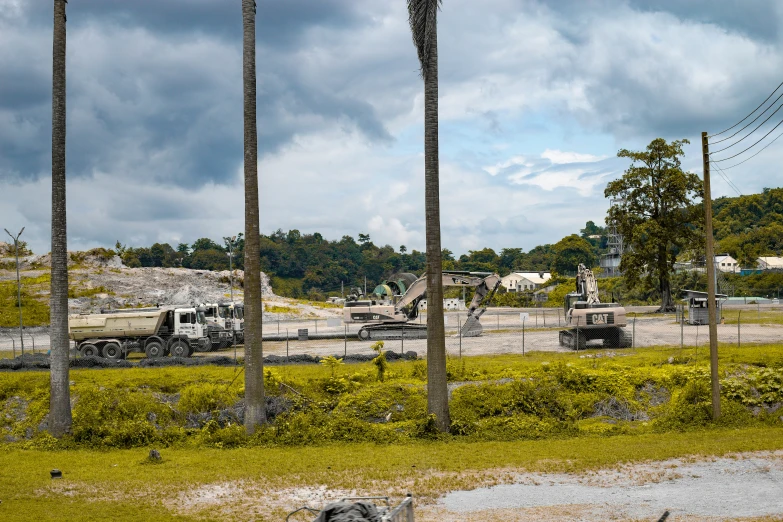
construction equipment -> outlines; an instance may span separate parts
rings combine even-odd
[[[239,302],[233,302],[228,304],[229,309],[232,320],[232,325],[234,336],[234,341],[238,344],[244,344],[244,304]]]
[[[410,283],[402,295],[389,295],[389,299],[379,300],[374,292],[370,299],[361,299],[354,295],[349,297],[345,304],[343,318],[344,323],[368,323],[357,332],[360,340],[387,340],[409,338],[426,338],[427,325],[412,323],[418,317],[420,301],[426,297],[426,275]],[[500,284],[500,277],[496,274],[485,272],[444,271],[442,275],[443,286],[475,287],[475,293],[467,312],[467,318],[461,330],[461,335],[470,337],[479,336],[483,329],[479,321],[480,316],[486,311],[486,305],[491,299]]]
[[[221,303],[206,303],[199,305],[204,308],[208,329],[208,335],[211,340],[211,344],[206,347],[205,351],[209,351],[223,349],[231,345],[233,341],[233,328],[230,308],[229,304]]]
[[[77,348],[82,356],[100,356],[110,359],[122,359],[130,352],[143,352],[150,358],[162,357],[168,354],[181,357],[190,357],[194,350],[210,343],[207,333],[207,327],[204,309],[193,307],[165,307],[155,308],[121,310],[96,314],[69,315],[69,338],[77,343]]]
[[[579,264],[576,279],[576,291],[566,295],[564,304],[566,325],[570,328],[559,331],[559,339],[560,345],[576,349],[584,349],[588,341],[601,338],[605,347],[629,347],[633,344],[631,335],[622,328],[626,326],[626,311],[622,306],[616,303],[600,303],[597,284],[594,273],[583,264]]]

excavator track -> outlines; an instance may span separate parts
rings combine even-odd
[[[423,324],[395,323],[387,323],[389,324],[366,325],[359,330],[358,334],[359,340],[369,340],[373,341],[382,340],[396,340],[405,339],[426,339],[427,335],[427,326]]]

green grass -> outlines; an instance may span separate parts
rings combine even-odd
[[[723,419],[716,424],[709,419],[709,366],[706,350],[658,347],[633,350],[589,350],[577,353],[538,352],[448,359],[448,380],[474,382],[454,390],[450,401],[454,433],[442,436],[427,430],[424,361],[390,362],[384,382],[376,381],[377,369],[372,363],[267,367],[265,384],[269,396],[285,395],[294,407],[250,439],[239,425],[219,425],[214,419],[199,428],[184,428],[186,416],[222,410],[242,397],[244,380],[239,368],[213,367],[138,368],[117,370],[71,370],[74,410],[74,436],[58,442],[37,429],[48,409],[48,372],[0,373],[0,438],[12,434],[19,442],[0,444],[0,520],[117,518],[125,520],[284,519],[287,506],[264,503],[264,495],[287,488],[311,486],[401,497],[408,491],[427,502],[448,491],[489,485],[509,480],[509,471],[577,472],[619,464],[692,455],[721,455],[732,452],[783,449],[781,410],[772,415],[752,411],[783,402],[783,345],[766,345],[742,347],[720,345]],[[179,497],[200,486],[224,483],[245,489],[220,503],[183,512],[175,509]],[[633,410],[647,412],[649,419],[627,421],[596,415],[593,407],[612,396]],[[160,449],[164,462],[150,465],[145,458],[151,446]],[[66,479],[54,482],[47,476],[52,467],[63,470]],[[301,395],[281,392],[280,382],[297,389]],[[658,391],[662,399],[654,404],[646,394]]]
[[[44,273],[37,277],[21,277],[21,293],[23,321],[26,326],[40,326],[49,324],[49,306],[48,302],[50,281],[50,274]],[[16,280],[0,282],[0,327],[13,327],[19,324],[19,313]]]
[[[187,520],[236,519],[283,520],[285,512],[300,505],[266,506],[263,497],[278,489],[324,486],[332,490],[356,490],[363,494],[382,493],[399,500],[407,491],[414,494],[418,502],[430,502],[445,492],[501,483],[508,479],[503,471],[578,472],[628,463],[695,455],[722,455],[734,452],[782,449],[783,441],[777,428],[759,428],[755,429],[707,430],[697,432],[557,440],[472,443],[450,442],[424,442],[391,446],[370,444],[334,445],[305,448],[287,448],[214,450],[160,449],[164,460],[159,464],[146,464],[147,449],[99,451],[36,451],[8,450],[0,452],[0,490],[2,494],[0,517],[4,520]],[[201,486],[220,483],[237,484],[256,493],[252,498],[223,498],[222,507],[231,506],[229,514],[208,505],[185,514],[174,510],[172,500]],[[65,478],[53,482],[49,477],[50,469],[60,468]]]

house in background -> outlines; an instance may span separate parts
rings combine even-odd
[[[501,284],[508,292],[519,292],[534,291],[539,289],[552,277],[550,272],[513,272],[501,279]]]
[[[740,273],[740,268],[736,259],[731,256],[727,254],[717,254],[714,258],[715,267],[720,271],[726,273]]]
[[[770,257],[759,257],[757,260],[757,265],[758,269],[763,270],[783,270],[783,257]]]

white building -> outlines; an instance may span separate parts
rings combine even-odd
[[[757,267],[762,270],[783,270],[783,257],[759,257],[757,260]]]
[[[551,278],[551,273],[547,272],[513,272],[501,279],[501,285],[508,291],[521,292],[538,290],[541,287]]]
[[[731,256],[727,254],[717,254],[714,258],[715,267],[722,272],[733,273],[740,273],[740,268],[736,259]]]

